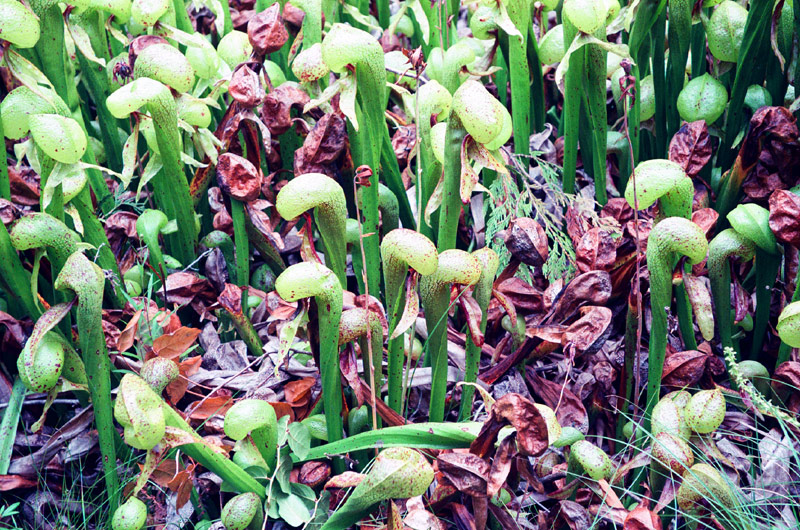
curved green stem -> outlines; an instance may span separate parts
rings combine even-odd
[[[438,174],[437,167],[440,167],[433,154],[433,149],[431,141],[431,120],[434,115],[440,121],[446,119],[449,114],[452,98],[450,92],[437,81],[432,80],[417,89],[418,115],[416,120],[420,141],[418,165],[419,163],[420,182],[418,182],[418,214],[417,229],[426,236],[433,237],[433,232],[422,220],[422,215],[438,181]]]
[[[435,422],[443,421],[445,413],[445,402],[447,387],[448,354],[447,349],[447,315],[450,304],[450,286],[454,284],[470,286],[478,282],[481,275],[481,262],[471,254],[453,248],[439,254],[438,267],[434,273],[421,279],[420,284],[421,297],[425,312],[428,331],[427,353],[431,356],[432,379],[429,420]]]
[[[322,55],[325,62],[333,72],[343,73],[350,65],[355,68],[357,84],[357,98],[364,117],[358,127],[350,124],[357,134],[351,137],[351,145],[354,149],[354,164],[358,166],[365,165],[369,167],[372,173],[369,178],[370,184],[364,192],[363,233],[369,235],[363,238],[368,287],[371,294],[380,293],[380,264],[378,226],[378,180],[383,131],[386,126],[384,115],[386,104],[385,94],[386,74],[383,49],[376,39],[366,32],[343,24],[335,24],[322,41]]]
[[[487,247],[477,250],[473,254],[481,264],[481,274],[474,291],[474,297],[482,312],[480,327],[481,332],[485,332],[487,324],[487,312],[492,293],[493,284],[499,264],[499,258],[496,252]],[[465,359],[465,383],[476,383],[479,368],[481,348],[475,343],[471,334],[467,334],[467,341]],[[471,385],[464,385],[462,389],[461,404],[459,415],[459,421],[467,421],[471,419],[473,399],[475,388]]]
[[[46,248],[51,259],[54,269],[54,276],[58,276],[68,258],[77,251],[80,240],[78,234],[68,228],[63,222],[48,214],[36,212],[21,218],[15,222],[11,229],[10,236],[11,244],[18,250],[27,250],[37,248]]]
[[[667,160],[649,160],[638,164],[635,170],[633,179],[629,179],[625,192],[625,197],[628,203],[632,208],[647,209],[658,201],[660,210],[658,218],[671,217],[681,217],[687,219],[691,218],[694,187],[692,180],[677,163]]]
[[[379,233],[382,238],[389,232],[399,227],[399,204],[395,195],[388,187],[379,182],[378,206],[380,214],[381,224]],[[358,191],[360,205],[362,204],[363,186]]]
[[[386,291],[386,305],[389,321],[389,334],[393,335],[400,318],[405,299],[404,286],[409,268],[423,276],[433,274],[438,266],[438,258],[435,246],[426,236],[412,230],[400,228],[389,232],[384,238],[381,245],[381,254],[383,261],[383,272]],[[402,335],[388,341],[388,405],[401,414],[402,406],[403,338]]]
[[[380,399],[380,391],[382,384],[382,367],[384,338],[382,325],[379,316],[373,311],[358,307],[343,312],[340,323],[339,334],[339,346],[358,340],[362,356],[364,379],[370,386],[376,399]],[[380,424],[374,427],[379,428]]]
[[[167,269],[164,260],[159,241],[159,236],[166,226],[168,222],[167,216],[159,210],[146,209],[138,218],[136,224],[136,229],[140,239],[144,242],[148,250],[148,257],[150,264],[159,275],[162,281],[166,280]]]
[[[647,265],[650,276],[650,285],[652,320],[649,348],[649,353],[646,418],[650,417],[652,410],[659,398],[667,340],[667,311],[671,305],[672,295],[672,275],[676,257],[685,255],[689,264],[696,264],[702,261],[706,256],[708,244],[701,228],[691,221],[678,217],[669,217],[654,226],[649,235],[647,250]]]
[[[106,104],[112,115],[119,119],[125,118],[142,106],[146,106],[153,120],[158,145],[164,169],[152,180],[155,200],[161,210],[171,219],[175,219],[180,228],[177,232],[166,237],[167,245],[171,254],[184,264],[191,263],[195,257],[195,248],[197,244],[197,231],[192,200],[181,160],[180,133],[178,129],[176,103],[169,89],[158,81],[145,77],[136,80],[118,89],[107,98]]]
[[[713,298],[716,309],[715,316],[719,332],[720,342],[723,348],[733,348],[733,335],[731,315],[731,283],[729,258],[740,257],[746,261],[753,259],[755,252],[755,245],[751,240],[743,236],[733,229],[729,228],[719,233],[709,244],[707,265]]]
[[[336,181],[325,175],[316,172],[297,176],[286,184],[280,191],[276,199],[276,208],[283,219],[290,220],[313,208],[315,218],[325,249],[326,262],[339,279],[342,288],[346,288],[346,224],[347,214],[344,191]]]
[[[334,273],[329,269],[317,263],[305,262],[288,267],[275,281],[276,292],[285,300],[291,302],[306,298],[315,298],[318,314],[319,340],[319,364],[327,428],[329,441],[342,440],[343,433],[341,376],[338,353],[339,323],[341,318],[343,301],[342,287]],[[343,470],[343,462],[333,462],[337,472]]]
[[[102,270],[79,252],[75,252],[67,260],[54,283],[55,289],[74,292],[77,297],[77,324],[80,348],[87,374],[90,393],[93,405],[103,463],[106,487],[111,511],[115,510],[118,504],[119,486],[117,471],[113,419],[111,401],[110,362],[106,348],[102,324],[102,302],[105,279]]]
[[[758,359],[767,331],[771,302],[772,288],[775,282],[782,260],[776,238],[769,225],[769,210],[752,202],[738,206],[727,215],[727,219],[733,229],[746,238],[752,240],[756,248],[756,261],[755,265],[756,279],[756,307],[751,354],[751,359]]]

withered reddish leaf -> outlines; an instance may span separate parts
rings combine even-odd
[[[265,96],[265,93],[261,85],[258,74],[251,69],[247,63],[238,66],[234,71],[230,80],[228,92],[235,101],[248,108],[253,108],[261,104]]]
[[[546,320],[555,323],[562,323],[575,314],[578,308],[583,305],[589,305],[602,306],[606,304],[611,296],[612,288],[609,273],[602,271],[590,271],[574,278],[558,295]]]
[[[592,306],[581,308],[582,316],[575,322],[568,327],[563,338],[563,343],[573,345],[578,352],[594,351],[601,346],[607,336],[610,331],[610,324],[613,315],[611,309],[604,307]],[[596,345],[596,349],[591,347]]]
[[[108,217],[105,222],[105,230],[111,247],[113,252],[118,255],[125,244],[131,240],[135,241],[139,239],[136,228],[137,215],[132,212],[115,212]]]
[[[514,457],[516,456],[516,446],[514,437],[508,436],[502,440],[495,454],[488,475],[488,479],[487,496],[491,498],[495,496],[505,484],[511,469]]]
[[[583,235],[575,249],[576,257],[576,264],[578,271],[582,273],[592,270],[597,270],[610,271],[615,267],[617,243],[608,231],[597,228],[592,228]]]
[[[792,392],[797,392],[797,389],[800,388],[800,362],[788,361],[783,363],[775,370],[772,383],[773,387],[777,390],[782,389]]]
[[[194,328],[182,327],[173,333],[160,336],[153,341],[153,350],[156,356],[176,360],[192,346],[197,338],[200,334],[201,330]]]
[[[711,140],[705,120],[695,122],[685,123],[671,140],[669,148],[669,159],[682,167],[690,177],[695,178],[710,160],[713,154]]]
[[[189,304],[197,299],[204,301],[210,301],[216,298],[216,294],[209,280],[201,277],[198,274],[189,272],[176,272],[169,275],[166,280],[166,285],[167,297],[169,302],[181,305]]]
[[[459,306],[467,321],[467,326],[473,343],[478,347],[482,347],[484,343],[484,335],[480,328],[482,317],[481,309],[477,301],[471,295],[465,294],[459,297]]]
[[[408,164],[409,158],[413,150],[416,143],[416,125],[411,125],[398,127],[392,138],[392,144],[394,153],[398,161],[400,168],[404,168]]]
[[[167,483],[167,487],[172,491],[177,493],[176,507],[181,508],[189,501],[193,485],[193,471],[197,464],[190,464],[186,469],[182,470],[175,475],[174,478]]]
[[[516,429],[517,442],[522,454],[529,456],[537,456],[545,451],[548,446],[548,434],[546,422],[532,401],[519,394],[509,393],[500,398],[492,407],[491,414],[484,424],[476,440],[471,444],[470,451],[479,456],[486,456],[492,450],[498,434],[501,428],[509,424]]]
[[[218,183],[221,190],[235,199],[244,202],[251,202],[259,197],[261,185],[261,178],[259,170],[248,160],[238,155],[231,153],[225,153],[219,157],[216,170]]]
[[[557,418],[562,426],[571,426],[584,433],[588,432],[589,421],[585,406],[577,396],[568,388],[564,386],[564,382],[553,382],[539,375],[529,366],[526,370],[526,376],[529,382],[529,387],[534,394],[543,401],[546,405],[555,410]]]
[[[188,378],[199,371],[202,360],[202,356],[194,356],[181,361],[178,366],[179,366],[180,377],[169,384],[165,390],[167,395],[172,403],[177,403],[185,394],[188,387]]]
[[[791,244],[795,246],[800,246],[800,196],[786,190],[777,190],[769,197],[769,225],[778,240],[782,242]]]
[[[713,236],[719,215],[713,208],[703,208],[692,213],[692,221],[700,227],[708,238],[709,237]]]
[[[548,258],[549,253],[547,236],[540,224],[532,219],[523,217],[513,220],[510,224],[506,232],[505,243],[512,256],[523,263],[537,268],[541,268]]]
[[[471,496],[486,496],[488,476],[490,466],[486,461],[472,453],[450,453],[441,453],[437,459],[438,468],[447,480],[461,492]]]
[[[510,299],[497,289],[492,289],[492,295],[497,302],[505,311],[509,317],[511,322],[517,322],[517,317],[516,308]],[[541,299],[541,294],[537,292],[537,293]]]
[[[743,191],[753,200],[764,200],[777,189],[790,189],[796,185],[800,176],[800,142],[796,120],[789,109],[782,107],[762,107],[756,111],[750,121],[750,128],[742,144],[736,164],[742,169],[737,173],[745,177],[742,186]]]
[[[414,325],[419,314],[420,308],[420,303],[418,294],[416,288],[418,275],[414,273],[407,275],[406,282],[405,305],[401,317],[392,333],[390,339],[395,339],[404,333]]]
[[[312,377],[305,377],[305,378],[286,383],[284,389],[286,401],[293,407],[304,406],[311,398],[311,390],[314,386],[316,382],[316,379]]]
[[[340,115],[333,113],[328,113],[321,117],[306,137],[301,148],[296,151],[294,157],[294,171],[296,175],[308,173],[321,173],[333,177],[338,175],[345,158],[348,145],[346,123]]]
[[[406,529],[413,530],[445,530],[446,527],[439,517],[437,517],[432,513],[424,509],[415,508],[409,510],[403,520],[404,526]],[[398,529],[402,530],[403,526],[401,525]]]
[[[280,402],[275,403],[271,403],[276,412],[276,416],[278,419],[284,416],[288,416],[292,422],[295,419],[293,410],[288,403]]]
[[[606,204],[601,210],[599,216],[602,217],[610,217],[616,220],[621,226],[634,219],[634,211],[628,203],[626,199],[622,197],[618,197],[616,198],[610,198]]]
[[[276,2],[266,9],[254,15],[248,23],[247,30],[248,37],[255,53],[262,56],[279,51],[287,41],[289,36],[283,22],[280,3]]]
[[[334,476],[325,484],[324,489],[339,488],[348,488],[357,486],[366,477],[363,474],[350,471],[346,471]]]
[[[132,316],[125,328],[123,330],[117,342],[117,350],[123,353],[133,346],[134,341],[138,328],[138,323],[142,312],[141,310],[137,310]]]
[[[329,464],[324,462],[317,462],[313,461],[304,463],[299,472],[299,483],[304,484],[310,487],[315,488],[321,485],[329,479],[331,475],[331,469]]]
[[[505,297],[505,300],[497,299],[503,302],[503,305],[509,315],[513,314],[509,310],[510,305],[516,308],[513,315],[516,316],[516,310],[522,310],[536,312],[541,312],[544,307],[543,297],[541,292],[526,282],[518,278],[514,277],[506,280],[496,286],[496,291]]]
[[[38,480],[35,478],[30,478],[19,475],[0,475],[0,491],[10,491],[29,488],[35,488],[38,484]]]
[[[190,412],[189,417],[195,420],[206,420],[213,416],[224,416],[225,412],[233,405],[233,401],[230,396],[215,396],[206,399],[201,402],[199,401],[191,404],[188,408]]]
[[[561,500],[560,504],[559,516],[569,527],[572,530],[584,530],[590,528],[592,525],[592,518],[588,511],[580,504],[574,501],[566,500]]]
[[[273,136],[278,136],[286,132],[292,125],[291,109],[294,108],[301,112],[304,107],[310,100],[309,95],[298,86],[288,83],[284,83],[271,92],[265,97],[261,112],[262,121],[267,127]]]
[[[707,355],[699,350],[690,350],[680,352],[668,353],[664,361],[664,374],[661,379],[664,385],[677,388],[681,388],[694,385],[699,381],[705,371]]]
[[[17,169],[15,164],[8,164],[8,170],[11,193],[11,198],[13,203],[19,206],[38,206],[40,202],[40,185],[38,176],[32,169],[25,167]]]
[[[241,303],[242,299],[242,289],[236,285],[228,283],[220,294],[218,300],[219,304],[228,312],[234,314],[238,314],[242,312],[242,307]]]
[[[647,508],[642,506],[639,506],[627,514],[623,526],[623,530],[662,530],[662,524],[659,516]]]

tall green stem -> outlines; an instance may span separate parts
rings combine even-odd
[[[381,251],[386,292],[386,305],[388,312],[390,338],[388,344],[388,404],[398,413],[402,413],[403,385],[403,336],[396,334],[396,328],[403,310],[405,299],[404,287],[409,268],[423,276],[433,274],[438,266],[438,258],[435,246],[427,237],[415,231],[401,228],[392,231],[385,236],[381,245]]]
[[[173,234],[166,236],[167,245],[171,254],[184,264],[190,264],[195,258],[195,249],[197,245],[197,230],[193,205],[187,180],[180,157],[181,150],[175,99],[168,88],[158,81],[146,77],[142,77],[122,87],[110,95],[105,102],[109,110],[116,118],[123,119],[141,107],[146,106],[152,117],[163,168],[153,180],[154,196],[159,207],[171,219],[175,219],[180,229]]]
[[[487,324],[487,312],[492,293],[493,284],[499,264],[499,258],[495,252],[487,247],[476,251],[472,254],[481,263],[481,274],[474,291],[474,297],[481,311],[480,332],[485,332]],[[475,343],[471,333],[468,332],[465,359],[465,375],[464,382],[469,383],[476,383],[479,368],[481,347]],[[475,390],[474,386],[467,384],[462,387],[461,406],[459,414],[459,421],[467,421],[471,418],[473,399]]]
[[[117,508],[119,497],[119,484],[116,460],[115,437],[116,431],[114,427],[111,400],[110,362],[106,346],[102,323],[102,308],[103,288],[105,281],[102,269],[90,261],[81,253],[75,252],[68,258],[54,284],[55,289],[73,292],[77,297],[77,324],[80,348],[86,370],[98,433],[107,493],[111,512]]]
[[[481,262],[470,254],[460,250],[446,250],[439,254],[439,260],[436,272],[421,279],[420,286],[421,298],[424,306],[428,331],[427,352],[431,358],[432,374],[429,420],[433,422],[440,422],[444,420],[447,385],[448,358],[447,345],[447,316],[450,305],[450,285],[455,284],[470,287],[479,281],[481,274]]]
[[[357,138],[350,138],[355,149],[354,164],[368,166],[372,173],[369,178],[370,186],[364,191],[363,233],[367,235],[363,239],[368,286],[370,294],[377,295],[380,291],[380,259],[378,229],[378,180],[383,131],[386,126],[384,119],[386,75],[383,49],[376,39],[366,32],[343,24],[335,24],[322,42],[322,58],[332,71],[342,74],[349,65],[355,68],[357,84],[357,98],[364,117],[357,130]]]
[[[338,279],[332,271],[317,263],[305,262],[290,266],[276,279],[275,288],[280,297],[289,302],[311,297],[315,298],[318,314],[319,344],[319,364],[328,437],[329,441],[341,440],[343,435],[341,375],[338,352],[339,326],[342,312],[343,292]],[[338,460],[333,462],[335,470],[339,472],[344,470],[343,462]]]
[[[663,220],[653,227],[648,238],[647,253],[647,265],[650,276],[650,287],[652,320],[649,349],[646,417],[649,425],[649,418],[653,408],[659,399],[667,341],[667,312],[671,304],[673,288],[672,277],[676,256],[686,256],[689,264],[696,264],[705,259],[708,247],[703,230],[690,220],[678,217],[670,217]]]

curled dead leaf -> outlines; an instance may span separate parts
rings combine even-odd
[[[672,138],[669,147],[669,159],[682,167],[689,177],[695,178],[710,160],[713,154],[711,138],[705,119],[695,122],[685,123]]]
[[[281,13],[281,4],[277,2],[266,9],[254,15],[249,21],[247,27],[247,32],[249,40],[255,53],[263,57],[264,55],[276,52],[281,49],[288,39],[289,35],[284,25]]]
[[[238,155],[231,153],[225,153],[219,157],[217,168],[217,180],[221,190],[235,199],[244,202],[251,202],[259,197],[261,185],[261,176],[259,170],[248,160]]]

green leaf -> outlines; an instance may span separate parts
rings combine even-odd
[[[279,514],[281,519],[291,526],[298,527],[310,521],[312,515],[305,503],[303,499],[293,494],[289,494],[284,497],[279,497],[277,502]]]
[[[294,422],[289,425],[288,442],[291,452],[299,458],[305,458],[310,449],[311,436],[307,426],[300,422]]]
[[[294,457],[295,462],[300,462],[324,458],[328,455],[335,455],[355,451],[373,448],[403,447],[412,448],[444,449],[467,448],[475,439],[483,424],[476,422],[465,422],[456,424],[448,423],[424,423],[385,428],[358,434],[349,438],[313,448],[308,453],[305,458]]]

